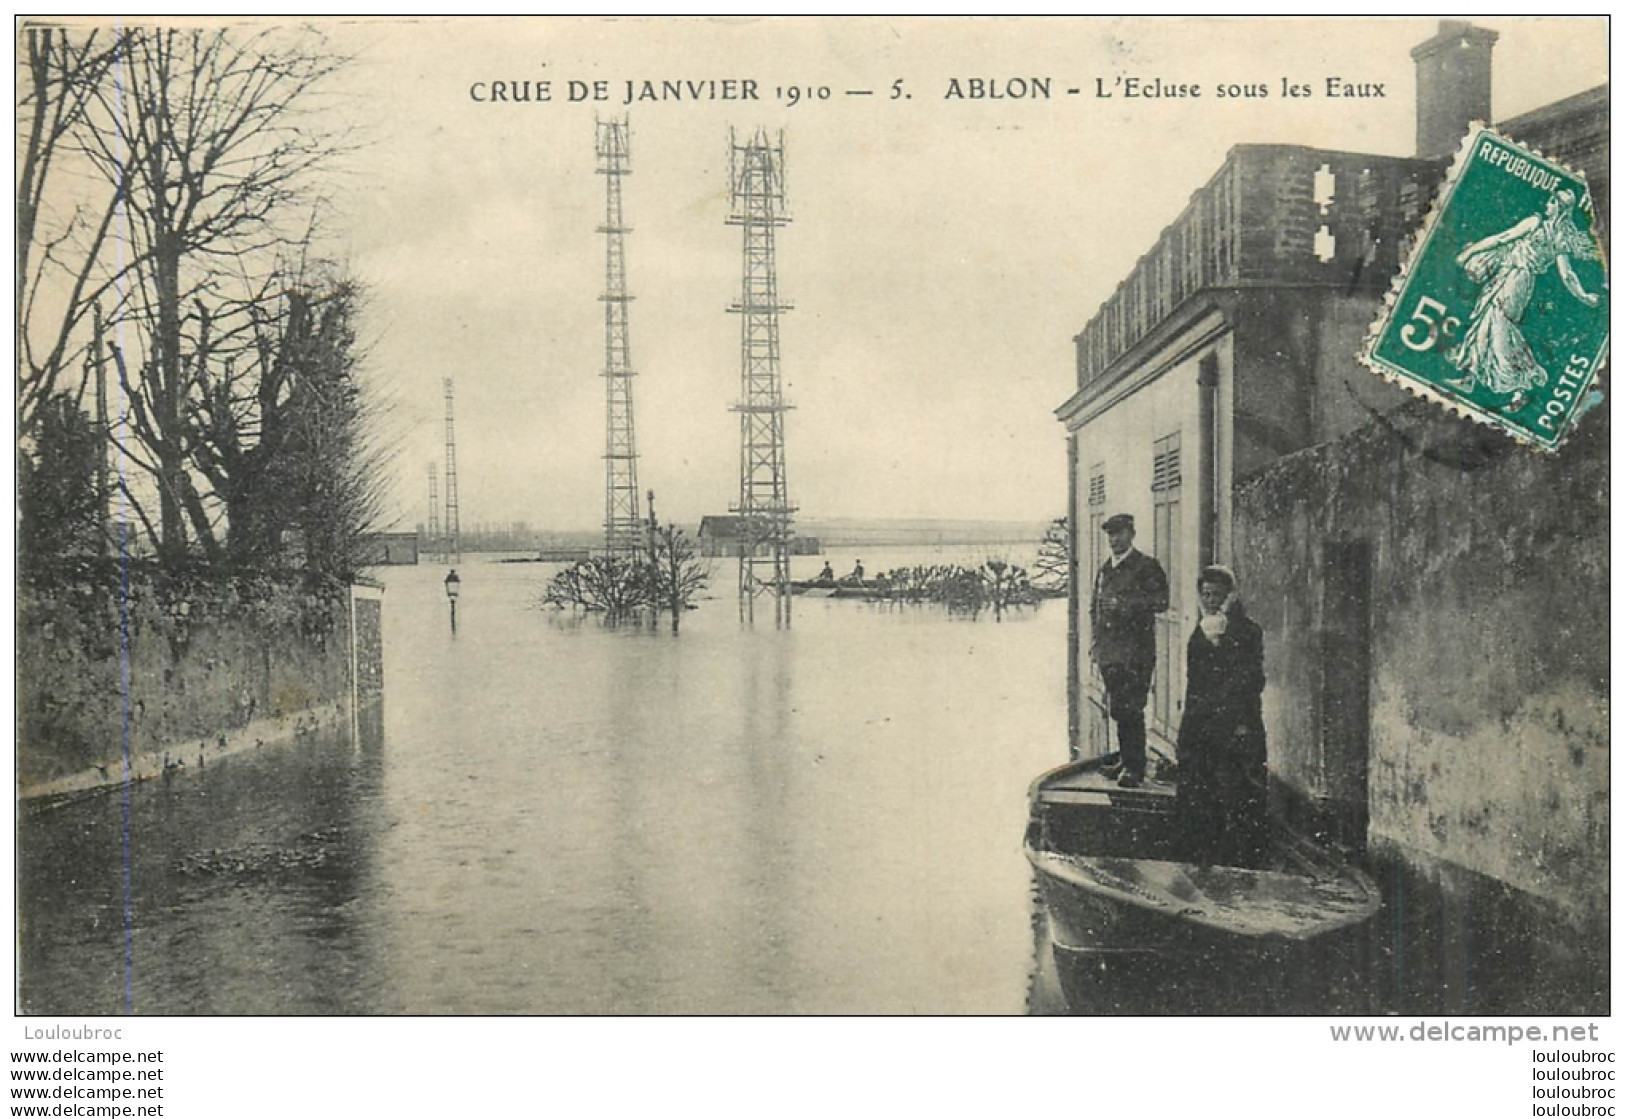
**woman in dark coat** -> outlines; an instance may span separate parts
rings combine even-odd
[[[1261,704],[1264,681],[1262,629],[1248,617],[1236,593],[1235,576],[1225,567],[1204,568],[1197,583],[1202,616],[1187,645],[1187,692],[1178,739],[1178,802],[1191,859],[1204,863],[1256,866],[1265,858],[1269,843],[1266,786],[1266,750]]]

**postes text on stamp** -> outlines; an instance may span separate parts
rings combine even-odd
[[[1608,296],[1605,265],[1593,227],[1592,201],[1583,177],[1481,126],[1470,134],[1415,247],[1367,341],[1363,360],[1383,376],[1525,442],[1549,450],[1557,447],[1585,407],[1608,349]]]

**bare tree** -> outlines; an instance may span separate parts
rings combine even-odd
[[[219,503],[199,491],[190,465],[200,430],[190,414],[221,360],[252,337],[255,293],[267,290],[282,249],[306,236],[315,204],[316,171],[338,148],[333,132],[312,124],[301,112],[317,87],[343,63],[314,33],[190,28],[132,28],[118,36],[118,81],[98,84],[87,156],[120,196],[121,234],[129,246],[134,283],[115,317],[133,326],[140,352],[119,355],[132,426],[158,487],[159,556],[173,560],[187,553],[189,534],[210,554],[218,553]]]
[[[381,483],[388,450],[376,440],[382,425],[378,401],[364,392],[357,373],[362,357],[354,330],[362,299],[355,282],[343,280],[290,302],[296,308],[303,301],[308,307],[288,341],[292,368],[286,401],[279,420],[287,430],[282,469],[272,473],[272,478],[292,476],[280,500],[298,502],[290,518],[299,528],[305,551],[305,569],[317,577],[347,579],[362,567],[362,537],[376,526],[385,495]],[[270,504],[271,494],[260,495]]]
[[[578,562],[556,574],[544,592],[542,603],[560,608],[568,607],[603,613],[607,621],[616,622],[628,619],[651,604],[649,569],[645,561],[606,554]]]
[[[979,570],[981,580],[987,601],[993,606],[996,618],[1001,618],[1006,610],[1019,605],[1031,605],[1035,600],[1029,577],[1025,569],[1002,559],[994,558],[985,562]]]
[[[710,568],[697,558],[694,549],[683,530],[673,525],[655,527],[651,535],[648,566],[652,601],[656,608],[670,611],[673,633],[679,632],[682,614],[692,606],[694,598],[709,582]]]
[[[15,296],[16,346],[19,358],[18,409],[19,435],[27,441],[36,433],[43,405],[57,393],[85,343],[81,329],[92,308],[124,274],[122,267],[107,268],[100,257],[123,196],[123,175],[90,187],[70,174],[86,140],[87,114],[118,58],[119,43],[110,36],[92,31],[74,38],[63,28],[28,26],[23,31],[24,69],[18,109],[18,163]]]
[[[336,576],[351,575],[360,563],[360,537],[374,525],[381,507],[382,449],[374,441],[378,427],[375,403],[364,393],[357,374],[361,357],[354,328],[361,298],[353,280],[311,278],[273,300],[268,295],[253,306],[253,345],[236,351],[201,381],[185,416],[191,459],[224,509],[229,527],[225,554],[236,566],[279,565],[289,561],[285,535],[296,534],[303,566],[314,573]]]
[[[1040,545],[1035,568],[1034,586],[1048,594],[1066,588],[1069,577],[1070,555],[1070,535],[1068,518],[1062,517],[1051,521]]]

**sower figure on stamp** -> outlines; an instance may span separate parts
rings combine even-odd
[[[1555,264],[1563,285],[1573,297],[1591,308],[1599,303],[1599,296],[1583,289],[1570,258],[1595,259],[1597,255],[1592,239],[1577,228],[1573,216],[1577,197],[1569,190],[1560,190],[1550,196],[1541,215],[1531,215],[1507,229],[1467,246],[1455,259],[1471,280],[1484,284],[1461,341],[1448,355],[1448,360],[1465,375],[1448,383],[1467,392],[1481,383],[1493,392],[1513,394],[1502,410],[1515,413],[1527,405],[1530,388],[1547,383],[1549,375],[1520,330],[1540,276]]]
[[[1090,612],[1092,641],[1090,656],[1101,672],[1106,691],[1109,716],[1115,723],[1120,759],[1119,785],[1130,788],[1141,786],[1146,774],[1146,736],[1144,712],[1155,662],[1154,616],[1169,609],[1169,590],[1166,574],[1157,560],[1134,549],[1134,520],[1129,514],[1116,514],[1102,524],[1112,554],[1096,574]]]

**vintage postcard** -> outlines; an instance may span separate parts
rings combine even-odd
[[[511,1102],[521,1067],[558,1079],[559,1101],[608,1082],[657,1107],[690,1064],[738,1053],[741,1085],[806,1081],[813,1053],[892,1081],[920,1015],[964,1018],[977,1056],[930,1055],[1009,1089],[991,1018],[1047,1015],[1043,1038],[1109,1102],[1150,1090],[1172,1111],[1263,1050],[1285,1057],[1275,1100],[1324,1099],[1328,1045],[1360,1060],[1436,1042],[1433,1083],[1352,1077],[1362,1107],[1438,1098],[1457,1110],[1571,1105],[1560,1070],[1603,1070],[1611,992],[1609,212],[1608,22],[1589,18],[253,18],[21,20],[17,28],[16,1069],[14,1102],[122,1065],[97,1101],[147,1115],[188,1098],[293,1113],[320,1098],[346,1111],[453,1109]],[[647,1076],[629,1076],[580,1016],[667,1017]],[[911,1111],[950,1088],[875,1089]],[[303,1054],[268,1086],[256,1053]],[[807,1090],[834,1107],[845,1072]],[[1189,1077],[1150,1075],[1169,1049]]]

